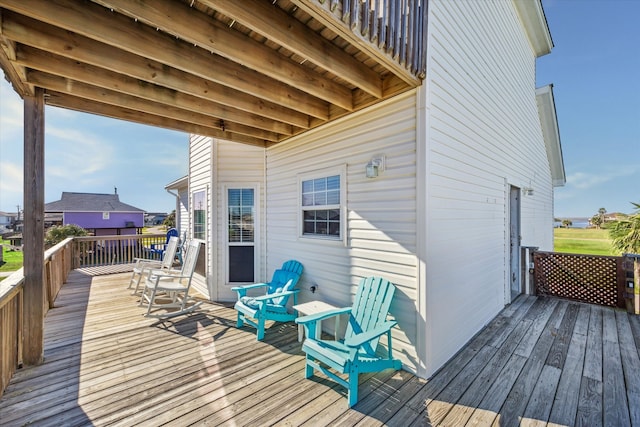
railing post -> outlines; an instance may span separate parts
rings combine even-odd
[[[524,277],[525,286],[524,288],[526,295],[535,295],[534,271],[534,253],[540,248],[538,247],[522,246],[521,249],[523,251],[522,262],[522,277]]]
[[[623,254],[623,262],[624,278],[626,285],[626,305],[628,313],[640,314],[640,254]]]
[[[24,345],[23,352],[24,362],[29,365],[37,365],[42,363],[43,359],[44,339],[45,289],[43,281],[44,275],[44,130],[45,123],[44,116],[44,89],[35,87],[35,94],[31,96],[24,96],[24,223],[23,231],[24,255]]]

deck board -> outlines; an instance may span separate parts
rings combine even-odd
[[[45,321],[45,364],[19,369],[0,401],[0,425],[82,426],[182,425],[343,425],[347,426],[504,425],[640,425],[640,320],[622,311],[551,298],[523,296],[500,313],[428,381],[404,371],[388,371],[360,376],[359,402],[352,410],[346,406],[346,390],[320,374],[304,380],[304,359],[294,323],[269,325],[264,342],[256,342],[254,330],[235,327],[235,311],[227,305],[206,302],[194,313],[164,321],[144,317],[135,297],[128,288],[129,273],[106,274],[110,270],[102,269],[96,272],[73,271]]]

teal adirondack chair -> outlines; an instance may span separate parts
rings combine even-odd
[[[320,371],[348,389],[348,404],[350,408],[358,402],[358,377],[360,373],[377,372],[388,368],[401,369],[401,360],[393,358],[391,334],[391,330],[398,322],[386,320],[395,289],[389,281],[378,277],[362,278],[357,290],[353,306],[349,308],[341,308],[296,319],[296,323],[304,325],[306,329],[306,338],[301,349],[306,352],[306,362],[305,379],[313,376],[314,370]],[[317,323],[321,320],[341,314],[349,314],[349,321],[343,341],[315,339]],[[386,334],[387,338],[387,349],[384,355],[377,352],[379,338]],[[349,375],[347,380],[340,377],[337,373]]]
[[[245,322],[257,329],[257,340],[260,341],[264,338],[265,324],[267,320],[282,322],[289,322],[295,320],[297,313],[289,313],[286,308],[290,296],[293,296],[294,306],[297,302],[297,294],[299,290],[294,289],[303,271],[303,266],[299,261],[289,260],[284,263],[280,269],[275,270],[270,283],[261,283],[231,288],[238,293],[238,299],[235,305],[237,312],[237,328],[242,327]],[[260,288],[265,288],[264,294],[256,297],[248,296],[247,291]]]

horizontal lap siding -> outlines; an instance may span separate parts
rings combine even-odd
[[[415,93],[410,93],[383,104],[290,140],[267,150],[267,265],[269,270],[276,268],[285,259],[296,258],[304,264],[305,270],[300,288],[302,301],[321,299],[338,306],[350,306],[361,277],[382,276],[396,284],[397,290],[391,310],[400,325],[394,332],[394,347],[409,369],[415,369],[416,300],[416,234]],[[346,167],[347,243],[299,237],[298,176],[318,170]],[[373,157],[386,156],[386,168],[377,179],[365,178],[365,166]],[[319,292],[314,295],[308,289],[313,282],[319,284]]]
[[[265,149],[248,145],[219,140],[216,140],[217,147],[216,152],[215,185],[217,189],[216,203],[217,207],[213,241],[217,241],[216,274],[217,301],[232,301],[237,299],[237,294],[232,291],[226,280],[227,251],[226,242],[227,213],[225,209],[225,186],[232,184],[236,186],[249,186],[258,185],[258,193],[257,198],[260,204],[256,208],[258,215],[259,224],[256,256],[260,261],[258,269],[255,273],[256,282],[265,281],[270,278],[271,272],[266,272],[264,262],[265,247],[264,242],[264,179]]]
[[[189,238],[193,237],[193,213],[190,208],[192,194],[197,191],[206,190],[207,198],[207,224],[211,224],[212,218],[211,200],[212,200],[211,190],[212,170],[212,149],[213,143],[212,138],[196,135],[191,135],[189,149],[189,183],[187,208],[189,209],[187,228],[182,231],[186,231]],[[207,284],[208,279],[198,274],[194,275],[193,284],[194,288],[205,297],[215,299],[215,295],[212,294]],[[207,240],[206,244],[207,258],[207,274],[211,275],[212,268],[210,260],[211,260],[212,250],[210,231],[210,227],[207,225]]]
[[[552,218],[552,194],[550,173],[535,100],[535,58],[512,3],[506,0],[472,0],[461,2],[432,0],[429,4],[429,55],[427,75],[428,128],[427,253],[427,370],[430,374],[447,360],[503,307],[506,272],[508,268],[508,185],[534,188],[534,197],[521,196],[522,245],[548,245]]]

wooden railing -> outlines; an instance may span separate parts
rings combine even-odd
[[[424,79],[426,60],[426,43],[425,39],[427,20],[427,6],[428,0],[303,0],[298,3],[303,4],[309,8],[332,15],[334,20],[341,22],[343,26],[342,31],[347,28],[361,40],[370,43],[416,76]]]
[[[535,252],[533,257],[534,261],[534,275],[536,294],[541,295],[550,295],[599,305],[626,308],[627,289],[626,273],[623,267],[623,257],[586,255],[549,252]]]
[[[15,371],[22,363],[22,340],[23,326],[22,322],[23,298],[23,284],[24,278],[22,268],[0,282],[0,395],[1,397]]]
[[[0,397],[2,395],[16,369],[22,365],[23,310],[23,297],[24,277],[23,270],[19,269],[0,283]],[[44,252],[44,259],[43,283],[46,290],[44,304],[45,313],[52,307],[59,291],[66,280],[71,269],[72,263],[73,239],[69,238]]]
[[[166,240],[166,234],[139,234],[135,235],[76,237],[74,240],[74,268],[100,266],[131,263],[137,258],[161,259],[162,255],[162,249]]]
[[[150,257],[161,258],[161,251],[153,252],[153,246],[162,247],[166,240],[165,234],[146,234],[142,235],[86,237],[69,238],[44,252],[43,283],[46,289],[44,305],[44,314],[53,306],[57,295],[72,269],[83,267],[130,263],[137,257],[149,258]],[[24,271],[20,269],[0,282],[0,395],[1,397],[15,371],[22,365],[23,314],[24,306],[23,296],[24,288]]]

